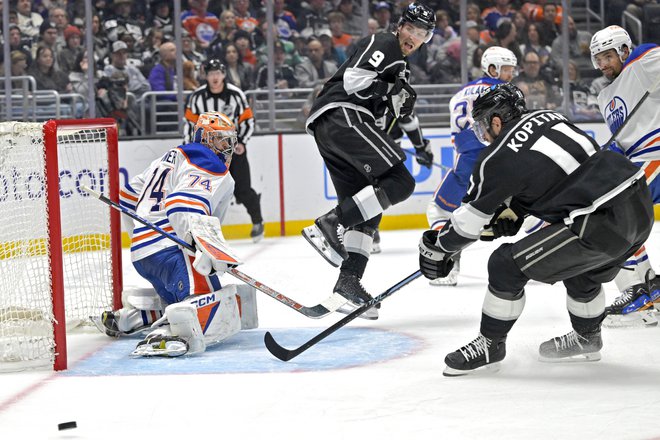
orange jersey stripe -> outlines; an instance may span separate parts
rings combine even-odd
[[[239,124],[244,121],[249,119],[253,119],[254,118],[253,113],[250,107],[247,107],[245,111],[241,114],[238,120],[238,122]]]
[[[139,236],[136,236],[131,239],[131,243],[136,243],[142,241],[155,235],[160,235],[160,233],[156,231],[151,231]],[[174,228],[170,227],[162,228],[163,231],[168,232],[172,232]]]
[[[175,204],[180,204],[198,206],[202,208],[207,214],[207,215],[211,215],[210,214],[206,205],[200,202],[186,200],[184,199],[173,199],[165,203],[165,207],[168,208],[172,205]]]
[[[199,115],[196,114],[192,112],[193,111],[189,108],[186,108],[185,114],[184,117],[189,121],[193,123],[196,123],[199,118]]]
[[[138,199],[138,197],[131,195],[133,194],[128,193],[123,190],[120,190],[120,196],[126,199],[133,201],[137,201]]]

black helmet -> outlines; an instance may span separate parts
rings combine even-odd
[[[218,70],[224,73],[225,73],[226,69],[225,65],[219,59],[215,58],[211,58],[204,63],[205,72],[207,73],[211,71]]]
[[[399,21],[399,26],[405,23],[409,23],[426,30],[430,33],[425,43],[426,42],[430,41],[435,25],[436,18],[433,10],[424,4],[419,2],[413,2],[405,9]]]
[[[491,120],[494,116],[498,116],[502,121],[503,125],[519,117],[527,111],[524,95],[521,90],[512,84],[506,83],[502,83],[492,86],[481,94],[474,102],[472,111],[473,125],[473,129],[480,141],[486,143],[485,135],[490,129]]]

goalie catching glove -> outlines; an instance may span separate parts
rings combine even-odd
[[[215,272],[220,275],[229,269],[234,267],[242,263],[235,255],[226,243],[221,230],[220,220],[216,217],[212,216],[196,215],[190,219],[190,230],[186,237],[187,241],[193,243],[196,249],[193,265],[194,269],[202,275],[207,276]]]
[[[485,225],[483,232],[481,233],[480,240],[485,241],[492,241],[498,238],[506,236],[513,236],[517,234],[521,227],[524,221],[524,217],[520,216],[520,217],[510,208],[503,203],[494,214],[489,224]]]
[[[439,231],[433,230],[426,230],[423,234],[419,244],[419,250],[420,254],[419,258],[420,270],[425,277],[432,280],[447,277],[454,265],[454,262],[450,255],[441,250],[436,244]]]

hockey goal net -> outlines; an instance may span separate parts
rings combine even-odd
[[[89,317],[120,306],[121,288],[121,242],[119,214],[80,189],[84,185],[101,192],[113,200],[118,201],[118,183],[117,134],[114,121],[110,119],[91,119],[38,123],[0,122],[0,371],[12,371],[50,365],[56,370],[67,369],[66,331],[76,326],[90,324]]]

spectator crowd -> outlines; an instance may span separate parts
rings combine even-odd
[[[356,41],[365,35],[392,30],[401,12],[412,0],[369,1],[369,17],[364,19],[360,0],[272,0],[274,27],[268,30],[265,0],[183,0],[181,19],[183,34],[181,44],[175,44],[173,6],[170,0],[135,2],[131,0],[95,0],[91,27],[94,44],[92,52],[84,46],[84,0],[3,0],[10,3],[9,33],[1,42],[10,45],[10,68],[12,76],[33,76],[37,89],[88,95],[87,69],[93,64],[95,70],[95,93],[99,110],[122,121],[129,132],[132,103],[148,91],[172,91],[176,89],[176,58],[184,57],[184,90],[192,90],[204,84],[203,63],[210,58],[218,58],[226,65],[228,81],[244,90],[267,88],[268,73],[267,32],[272,32],[274,39],[274,76],[276,89],[314,88],[329,78],[348,57]],[[562,11],[559,1],[469,0],[467,10],[467,61],[471,79],[481,76],[480,63],[482,52],[492,44],[510,48],[518,58],[520,73],[514,81],[526,94],[529,108],[556,108],[562,105]],[[436,29],[432,40],[410,58],[412,84],[459,83],[461,78],[460,0],[426,0],[427,4],[436,10]],[[597,115],[595,96],[607,83],[591,65],[589,50],[590,33],[577,29],[572,17],[568,17],[570,91],[573,116],[588,119]],[[648,1],[621,2],[607,1],[608,10],[629,10]],[[608,13],[609,21],[620,24],[620,17]]]

